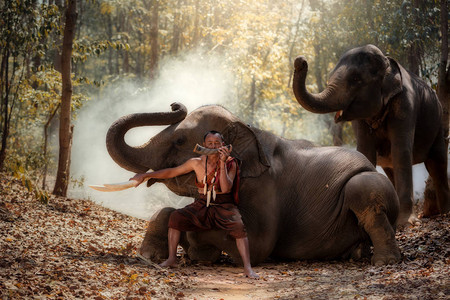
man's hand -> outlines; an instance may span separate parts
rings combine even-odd
[[[230,146],[229,148],[225,146],[219,148],[219,159],[224,162],[226,162],[231,153],[232,149],[232,147],[233,146],[229,145]]]
[[[138,182],[136,186],[136,187],[140,185],[143,182],[149,179],[150,178],[148,173],[139,173],[141,174],[137,174],[133,177],[128,180],[134,180]]]

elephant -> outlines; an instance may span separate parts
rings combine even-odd
[[[251,265],[260,263],[269,258],[284,260],[359,258],[371,253],[367,251],[373,244],[372,264],[389,264],[398,262],[401,257],[395,238],[395,229],[399,206],[396,191],[387,177],[377,172],[373,165],[358,151],[339,147],[319,147],[307,140],[289,140],[246,124],[221,105],[204,105],[188,114],[185,106],[180,103],[172,103],[170,112],[137,113],[122,117],[112,124],[106,135],[107,150],[116,163],[127,170],[138,173],[177,166],[198,154],[193,152],[195,145],[203,140],[204,133],[211,130],[221,131],[227,144],[232,144],[232,156],[238,160],[240,167],[239,202],[238,207],[245,225],[250,245]],[[191,259],[199,261],[216,261],[223,250],[237,263],[241,262],[235,241],[222,230],[208,230],[210,231],[182,233],[180,244]],[[152,217],[140,250],[142,255],[153,260],[167,258],[167,244],[168,218],[174,208],[166,207]],[[193,172],[170,179],[149,180],[147,186],[161,182],[174,193],[181,196],[194,197],[198,191],[194,183],[195,177]],[[135,147],[125,144],[124,136],[128,130],[136,126],[169,125],[143,145]]]
[[[399,225],[415,224],[419,221],[414,211],[412,165],[424,162],[425,166],[431,177],[436,190],[436,198],[426,198],[424,202],[423,217],[450,212],[449,185],[447,175],[447,150],[445,133],[442,123],[442,108],[435,92],[422,79],[406,70],[394,59],[384,55],[378,47],[370,45],[354,48],[343,54],[330,74],[326,88],[318,94],[310,93],[305,86],[308,64],[304,56],[298,56],[294,61],[293,93],[299,104],[308,111],[319,114],[336,112],[335,122],[350,121],[355,133],[357,150],[365,155],[374,166],[380,165],[395,187],[400,201]]]

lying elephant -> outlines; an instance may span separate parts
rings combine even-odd
[[[196,154],[192,151],[195,145],[203,140],[203,134],[209,130],[216,130],[223,133],[225,140],[233,146],[232,155],[241,161],[241,176],[239,208],[248,234],[252,265],[261,262],[270,257],[276,259],[315,259],[358,258],[370,245],[374,245],[372,263],[377,264],[394,263],[400,261],[400,253],[395,240],[395,224],[398,213],[398,198],[392,185],[386,177],[378,173],[369,161],[360,152],[336,147],[316,147],[306,140],[288,140],[262,130],[248,126],[221,106],[204,106],[187,115],[186,107],[175,102],[170,113],[144,113],[125,116],[114,123],[107,133],[107,149],[114,160],[123,167],[137,173],[180,165]],[[215,261],[223,250],[236,261],[241,261],[235,243],[223,230],[201,232],[189,232],[183,236],[180,243],[192,259]],[[167,230],[168,217],[173,208],[165,208],[152,218],[141,249],[143,255],[153,259],[167,257]],[[139,126],[164,125],[170,125],[144,145],[135,148],[125,144],[124,135],[129,129]],[[172,192],[183,196],[193,196],[198,192],[194,182],[194,173],[162,181]]]
[[[436,197],[426,198],[424,204],[424,216],[449,213],[450,209],[450,195],[447,174],[447,148],[445,140],[446,136],[442,123],[442,108],[435,92],[420,78],[406,70],[392,58],[384,56],[380,49],[372,45],[367,45],[362,47],[351,49],[342,56],[331,74],[326,89],[319,94],[311,94],[306,90],[305,81],[308,69],[308,64],[303,56],[296,58],[293,85],[293,90],[297,100],[305,109],[315,113],[323,113],[336,112],[335,122],[352,121],[357,143],[357,150],[364,154],[374,165],[380,165],[394,184],[400,201],[399,224],[414,223],[418,220],[413,210],[413,188],[412,165],[424,162],[436,188]]]

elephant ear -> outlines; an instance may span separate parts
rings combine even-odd
[[[257,177],[259,176],[270,167],[269,161],[257,136],[252,128],[238,121],[230,123],[222,132],[224,138],[227,143],[232,145],[232,156],[236,158],[241,162],[240,173],[241,177]]]
[[[393,58],[387,57],[389,62],[382,84],[382,90],[383,104],[386,105],[391,98],[392,98],[403,90],[402,76],[401,73],[400,68],[398,64]]]

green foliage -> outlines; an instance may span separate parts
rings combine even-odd
[[[29,125],[39,104],[39,100],[32,99],[27,107],[27,111],[22,110],[24,97],[26,98],[27,90],[22,88],[28,85],[27,81],[31,76],[33,65],[30,61],[39,59],[46,47],[40,44],[41,38],[48,36],[49,32],[57,27],[53,24],[58,14],[54,6],[38,5],[33,1],[1,1],[0,6],[0,57],[2,62],[0,73],[0,120],[1,128],[0,135],[3,143],[1,150],[6,152],[10,147],[12,157],[27,147],[32,148],[37,144],[33,140],[22,145],[18,133],[20,127]],[[19,142],[19,147],[15,148],[10,145],[16,146]],[[0,163],[3,166],[3,159]]]
[[[86,36],[84,39],[81,39],[74,42],[74,45],[72,59],[75,62],[86,62],[90,56],[99,56],[107,50],[111,48],[117,50],[124,50],[128,51],[130,49],[128,44],[124,43],[120,41],[89,41]]]
[[[44,128],[49,127],[52,134],[56,129],[50,122],[59,108],[62,87],[61,82],[61,74],[53,69],[52,63],[61,41],[59,37],[61,33],[59,8],[54,5],[37,5],[35,1],[0,1],[1,11],[0,45],[2,65],[1,76],[1,106],[0,123],[2,124],[1,137],[7,140],[7,156],[5,162],[6,169],[15,174],[22,174],[24,184],[29,188],[31,182],[39,182],[44,179],[46,167],[54,165],[54,148],[46,149],[47,141],[44,135]],[[83,95],[75,92],[73,96],[72,109],[75,113],[88,98]],[[76,91],[85,81],[74,81],[73,87]],[[41,199],[45,201],[45,194],[36,188],[37,194]],[[2,126],[7,123],[7,127]]]
[[[6,162],[6,168],[12,173],[25,173],[19,170],[24,170],[26,173],[26,178],[34,182],[41,182],[46,174],[42,173],[46,166],[50,169],[56,168],[55,155],[57,150],[54,143],[48,143],[48,148],[46,153],[44,153],[45,131],[44,133],[45,124],[49,122],[52,115],[59,110],[59,105],[61,98],[60,94],[62,89],[60,73],[52,69],[48,69],[34,73],[28,78],[21,81],[18,90],[18,98],[17,113],[12,116],[12,124],[10,132],[8,156]],[[73,116],[76,117],[76,112],[88,98],[82,94],[74,93],[72,99],[72,104]],[[50,140],[56,140],[56,127],[53,125],[49,127]],[[74,81],[74,89],[80,84]]]
[[[234,87],[238,100],[227,105],[247,122],[288,138],[309,138],[322,145],[333,144],[330,133],[331,115],[315,115],[304,110],[294,99],[291,86],[294,58],[298,55],[305,55],[311,65],[307,80],[308,90],[319,92],[326,84],[327,76],[346,49],[368,43],[374,44],[407,67],[411,53],[420,59],[420,74],[434,87],[436,83],[439,49],[439,1],[387,0],[326,0],[304,1],[178,0],[151,1],[147,0],[99,0],[95,1],[83,1],[79,15],[73,53],[73,111],[77,111],[92,93],[97,93],[118,79],[126,77],[138,81],[150,81],[155,49],[159,59],[178,56],[196,50],[204,56],[213,55],[221,58],[225,67],[233,73],[236,79]],[[34,168],[38,169],[50,161],[51,148],[46,156],[42,155],[43,128],[58,106],[61,92],[60,74],[51,67],[61,44],[61,13],[55,5],[37,5],[31,0],[19,1],[0,1],[0,49],[10,49],[13,54],[8,61],[25,75],[12,81],[17,102],[8,108],[12,113],[10,165],[20,162],[28,172]],[[354,146],[354,136],[349,124],[343,124],[344,142]],[[152,36],[155,3],[158,3],[158,31],[156,36]],[[36,58],[42,61],[36,64]]]
[[[17,58],[24,58],[30,55],[44,57],[46,52],[53,46],[46,39],[54,32],[60,31],[59,10],[55,5],[46,5],[44,4],[38,5],[32,0],[25,0],[21,1],[0,1],[0,46],[7,48],[11,56]],[[2,57],[6,53],[2,51]],[[47,43],[42,43],[45,39]]]

